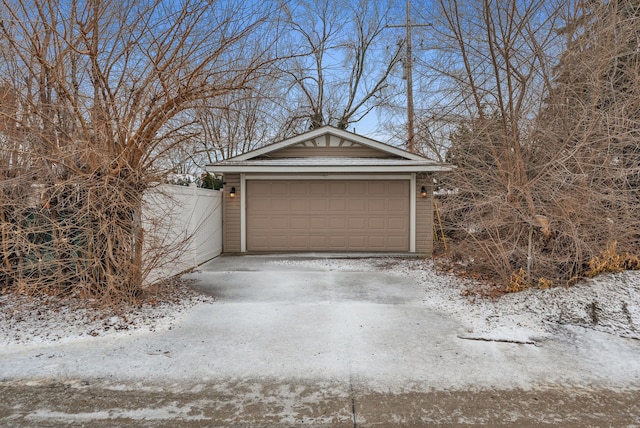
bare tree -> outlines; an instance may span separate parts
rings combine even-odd
[[[143,284],[143,232],[140,213],[143,193],[149,184],[158,180],[158,162],[167,154],[168,145],[180,145],[190,133],[183,119],[194,108],[238,90],[250,88],[259,71],[268,63],[266,40],[257,33],[269,15],[268,7],[254,2],[215,2],[192,0],[176,3],[159,0],[133,1],[57,1],[3,0],[0,21],[0,42],[2,50],[3,87],[16,98],[18,109],[2,109],[2,124],[11,126],[12,132],[3,132],[3,138],[13,138],[16,144],[2,146],[2,159],[10,158],[12,146],[29,158],[30,168],[19,172],[17,163],[11,160],[2,175],[16,178],[0,183],[2,199],[2,245],[13,258],[3,264],[2,274],[8,284],[38,293],[49,287],[117,300],[135,300]],[[18,197],[42,186],[39,202],[26,204]],[[26,215],[31,224],[20,221]],[[14,127],[20,135],[12,136]],[[33,237],[34,230],[43,236]]]
[[[563,267],[569,279],[587,274],[592,276],[595,260],[615,248],[621,254],[611,254],[612,259],[598,262],[598,269],[617,268],[638,266],[629,260],[632,255],[640,253],[640,221],[637,215],[637,208],[640,201],[640,152],[638,144],[640,130],[640,3],[633,1],[613,1],[609,2],[580,2],[564,11],[566,25],[560,31],[566,39],[566,47],[556,68],[545,107],[538,120],[532,143],[535,171],[534,186],[545,206],[553,235],[545,246],[555,254],[564,257]]]
[[[280,91],[279,84],[275,76],[264,76],[259,88],[255,88],[249,91],[231,93],[217,100],[217,105],[194,110],[195,118],[201,130],[201,137],[195,143],[194,156],[200,155],[200,162],[210,163],[235,156],[276,140],[280,135],[280,130],[286,120],[286,109],[278,104],[284,95]]]
[[[541,108],[546,82],[549,78],[550,68],[547,55],[557,44],[555,33],[557,15],[546,3],[535,1],[512,2],[497,0],[485,0],[475,3],[441,0],[431,19],[434,24],[434,37],[440,45],[439,57],[430,65],[432,73],[440,74],[440,102],[433,107],[426,121],[447,121],[451,131],[447,159],[460,167],[447,183],[458,195],[449,197],[444,205],[445,216],[463,234],[459,251],[473,258],[479,271],[507,283],[513,272],[520,268],[531,270],[531,249],[530,230],[538,230],[541,208],[534,197],[528,168],[527,139],[532,120]]]
[[[301,124],[313,129],[327,124],[346,129],[349,124],[357,122],[377,106],[384,104],[387,97],[388,79],[394,67],[401,59],[401,45],[396,45],[390,50],[383,45],[383,31],[389,20],[391,8],[390,3],[372,2],[364,0],[344,2],[302,0],[284,5],[286,25],[291,29],[289,44],[299,47],[292,52],[297,56],[285,64],[283,71],[290,81],[292,111],[290,130],[302,130]]]

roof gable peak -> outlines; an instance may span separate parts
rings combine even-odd
[[[378,151],[410,160],[425,160],[426,158],[373,139],[351,132],[330,126],[325,126],[298,135],[260,148],[240,155],[233,158],[230,160],[242,161],[264,156],[276,151],[291,147],[347,147],[364,146]]]

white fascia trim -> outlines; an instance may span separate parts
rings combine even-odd
[[[319,127],[318,129],[286,139],[276,143],[271,144],[237,156],[230,159],[239,161],[251,159],[273,151],[274,151],[311,139],[313,139],[327,132],[327,130]]]
[[[246,177],[243,172],[240,176],[240,194],[241,198],[240,215],[240,231],[241,247],[240,249],[241,253],[245,253],[247,248],[246,243],[246,186]]]
[[[410,247],[409,251],[415,254],[416,250],[416,173],[411,174],[410,185]]]
[[[363,145],[371,147],[379,150],[385,152],[392,154],[411,160],[425,160],[426,158],[422,156],[418,155],[412,153],[378,141],[370,139],[366,137],[360,135],[354,134],[348,134],[351,135],[350,139],[354,141]]]
[[[277,167],[269,166],[252,165],[245,166],[217,165],[210,165],[205,168],[208,172],[222,173],[305,173],[317,174],[330,173],[403,173],[450,171],[454,168],[440,165],[418,166],[404,166],[400,165],[394,166],[346,166],[320,166],[315,167],[311,166],[281,166]]]
[[[243,174],[247,180],[410,180],[413,174],[355,174],[346,175],[348,174],[297,174],[285,175],[269,174]]]
[[[241,176],[241,252],[246,253],[246,181],[249,180],[409,180],[410,202],[410,246],[409,250],[412,254],[416,252],[416,184],[416,173],[406,174],[382,175],[378,174],[372,175],[272,175],[246,174],[242,173]]]

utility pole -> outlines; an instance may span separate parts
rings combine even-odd
[[[413,92],[412,62],[412,37],[411,30],[412,26],[410,13],[411,7],[410,0],[406,0],[406,51],[405,68],[407,87],[407,125],[408,129],[407,150],[413,153],[414,149],[415,131],[414,124],[414,115]]]
[[[412,27],[423,27],[430,26],[430,24],[414,24],[411,20],[411,0],[406,0],[406,22],[402,25],[387,25],[392,28],[406,27],[406,37],[405,41],[406,51],[404,65],[404,77],[406,80],[407,118],[407,151],[414,152],[415,135],[413,91],[412,60]]]

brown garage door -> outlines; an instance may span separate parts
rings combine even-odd
[[[294,181],[277,181],[248,180],[246,198],[247,220],[247,251],[409,251],[409,180],[381,181],[302,180]]]

